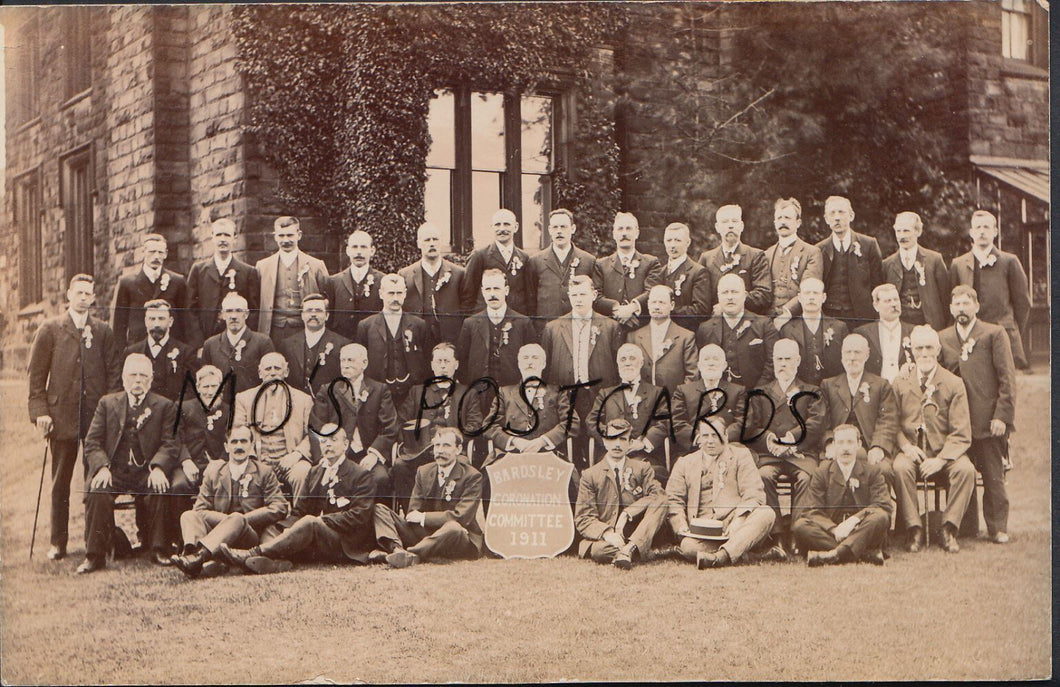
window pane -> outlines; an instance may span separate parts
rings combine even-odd
[[[1048,253],[1049,235],[1048,231],[1043,230],[1029,233],[1029,266],[1032,304],[1038,306],[1049,306],[1049,288]]]
[[[522,216],[521,226],[522,236],[522,248],[532,252],[543,247],[543,242],[547,237],[545,215],[551,209],[550,198],[550,177],[533,174],[523,174],[521,178]]]
[[[1029,33],[1028,20],[1028,16],[1024,14],[1012,13],[1010,21],[1011,31],[1011,55],[1012,59],[1027,60],[1028,37]]]
[[[471,147],[472,169],[486,171],[505,171],[505,149],[503,95],[496,93],[471,93]]]
[[[535,96],[524,96],[521,101],[521,123],[522,171],[527,173],[546,174],[552,171],[553,129],[553,100],[547,97]]]
[[[1002,15],[1002,56],[1006,58],[1011,58],[1012,54],[1010,32],[1011,34],[1011,13],[1003,10]]]
[[[436,91],[438,97],[430,99],[428,119],[428,126],[431,143],[427,158],[427,166],[434,167],[453,169],[455,165],[455,124],[454,120],[455,100],[452,92],[448,90]]]
[[[450,245],[454,243],[452,235],[451,218],[451,172],[446,169],[428,169],[425,187],[425,222],[431,222],[437,226]]]
[[[477,172],[472,172],[472,230],[475,250],[487,245],[495,238],[490,221],[494,213],[501,207],[500,198],[501,174],[494,172]]]

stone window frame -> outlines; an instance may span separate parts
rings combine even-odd
[[[450,170],[450,252],[467,253],[480,246],[474,246],[471,145],[471,98],[473,94],[490,93],[503,95],[505,142],[505,170],[500,173],[500,207],[512,210],[519,221],[520,228],[515,237],[515,244],[532,253],[538,251],[539,245],[524,245],[525,218],[523,210],[522,183],[525,176],[522,171],[522,137],[510,135],[521,130],[521,100],[523,96],[549,97],[552,101],[552,159],[550,172],[542,175],[548,192],[541,204],[543,219],[547,217],[552,208],[552,180],[557,170],[567,166],[569,146],[573,136],[574,118],[573,91],[559,82],[542,83],[528,92],[478,89],[466,84],[445,86],[436,90],[452,92],[454,100],[454,162]],[[542,235],[547,237],[547,222],[542,220]],[[428,170],[443,170],[447,168],[428,165]]]
[[[93,232],[95,220],[94,213],[98,191],[95,185],[95,154],[93,143],[85,143],[64,153],[59,157],[60,179],[59,197],[64,219],[64,260],[66,280],[79,273],[94,274],[94,249]],[[84,171],[84,178],[77,174]]]
[[[78,100],[92,88],[92,51],[91,8],[84,6],[63,8],[64,64],[64,96],[67,101]]]
[[[25,308],[41,302],[44,296],[43,261],[44,250],[43,241],[43,197],[40,168],[36,167],[15,177],[12,182],[13,195],[12,200],[13,219],[17,229],[19,240],[19,306]]]
[[[1002,26],[1001,51],[1007,70],[1029,76],[1036,76],[1038,73],[1027,73],[1029,65],[1035,72],[1048,70],[1049,64],[1048,45],[1049,23],[1048,12],[1038,0],[1000,0]],[[1027,43],[1023,51],[1016,49],[1011,41],[1021,33],[1025,34]],[[1021,31],[1015,27],[1023,27]]]
[[[40,32],[39,17],[33,16],[11,30],[11,38],[4,41],[10,49],[9,57],[6,63],[7,79],[7,113],[14,127],[26,127],[40,120],[40,103],[38,95],[40,71]]]

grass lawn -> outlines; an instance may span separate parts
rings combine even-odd
[[[935,549],[916,555],[897,551],[883,568],[864,565],[809,570],[802,561],[699,572],[691,565],[666,560],[624,572],[571,558],[524,561],[485,560],[423,566],[397,571],[331,566],[306,567],[287,574],[259,577],[232,576],[189,583],[175,570],[157,568],[142,560],[121,562],[84,578],[72,574],[83,556],[83,507],[74,499],[69,559],[48,563],[48,498],[45,494],[34,560],[27,559],[43,446],[26,419],[25,382],[0,380],[3,427],[0,436],[0,534],[2,538],[2,679],[4,683],[278,683],[324,677],[341,682],[629,680],[988,679],[1044,678],[1051,672],[1051,619],[1049,378],[1019,376],[1019,411],[1012,449],[1016,467],[1009,479],[1012,542],[1006,547],[966,539],[956,557]]]

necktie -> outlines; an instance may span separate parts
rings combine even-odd
[[[981,286],[980,282],[981,278],[981,267],[978,258],[973,256],[974,269],[973,274],[973,281],[972,286],[978,295],[981,293]]]
[[[619,472],[619,469],[616,467],[613,469],[615,481],[619,492],[621,493],[622,489]]]
[[[920,386],[922,393],[926,391],[927,383],[927,379],[928,375],[923,373],[920,376]]]

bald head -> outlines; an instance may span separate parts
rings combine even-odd
[[[515,215],[511,210],[505,209],[499,209],[493,215],[491,219],[491,223],[494,233],[497,242],[505,246],[510,245],[519,226]]]
[[[733,317],[743,314],[747,294],[745,285],[742,278],[738,274],[727,273],[718,282],[718,301],[724,314]]]
[[[850,378],[859,378],[863,374],[866,362],[870,354],[868,340],[862,334],[852,333],[845,337],[842,344],[841,359],[844,369]]]
[[[285,380],[288,375],[289,369],[285,358],[281,353],[275,352],[265,353],[260,360],[259,365],[259,376],[263,383]]]

